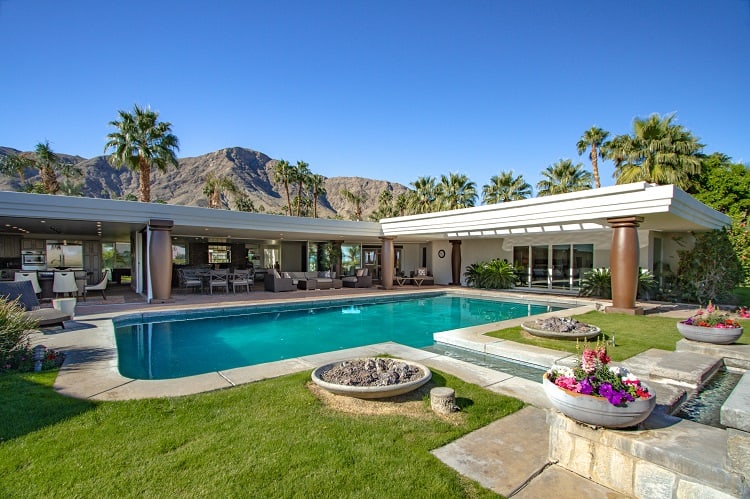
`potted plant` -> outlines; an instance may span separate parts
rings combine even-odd
[[[743,333],[743,327],[737,320],[730,318],[729,314],[722,312],[710,301],[705,309],[699,309],[696,314],[684,320],[677,323],[677,328],[680,334],[685,338],[690,340],[718,344],[730,344],[735,342]]]
[[[582,423],[609,428],[623,428],[636,425],[646,419],[655,407],[656,397],[639,379],[623,367],[612,367],[608,365],[611,359],[607,354],[605,345],[598,345],[594,348],[585,347],[575,367],[554,366],[543,375],[543,387],[547,396],[554,407],[567,416]]]

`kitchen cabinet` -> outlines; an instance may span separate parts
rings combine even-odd
[[[20,258],[21,252],[21,236],[0,236],[0,258]]]
[[[21,250],[37,250],[46,251],[46,240],[42,239],[22,239],[22,245]]]

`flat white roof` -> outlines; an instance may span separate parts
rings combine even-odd
[[[732,224],[729,217],[704,205],[673,185],[657,186],[640,182],[578,192],[456,210],[384,219],[377,223],[263,214],[154,203],[9,192],[0,192],[0,233],[30,235],[96,237],[99,221],[104,239],[122,238],[145,227],[151,219],[165,219],[174,221],[173,236],[232,239],[283,240],[341,240],[376,242],[383,236],[392,236],[403,242],[458,238],[495,237],[519,234],[600,229],[607,227],[607,218],[630,216],[643,217],[642,228],[665,231],[700,231],[720,228]]]

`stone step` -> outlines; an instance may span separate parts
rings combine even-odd
[[[726,367],[733,367],[746,370],[750,369],[750,345],[744,344],[719,345],[682,339],[676,343],[676,352],[690,352],[724,358]]]
[[[649,373],[650,378],[657,381],[662,381],[666,383],[671,383],[696,389],[706,383],[717,370],[723,366],[723,360],[721,357],[690,352],[673,352],[669,355],[665,355],[656,365],[654,365]]]

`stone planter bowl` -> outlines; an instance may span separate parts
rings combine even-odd
[[[652,412],[656,404],[656,396],[649,390],[652,395],[647,399],[640,399],[627,403],[626,407],[613,406],[606,398],[567,391],[548,380],[548,372],[543,375],[543,390],[554,407],[568,417],[582,423],[607,428],[624,428],[634,426],[645,420]],[[641,383],[644,387],[648,388],[647,384]]]
[[[595,326],[588,326],[594,328],[592,331],[584,333],[572,332],[558,332],[549,330],[541,329],[536,326],[535,322],[531,321],[532,322],[522,322],[521,327],[527,332],[535,336],[547,338],[562,339],[572,340],[581,339],[590,339],[599,336],[601,333],[601,329]]]
[[[324,381],[321,377],[325,372],[345,362],[351,362],[351,359],[327,364],[316,368],[312,373],[312,381],[322,388],[334,394],[366,399],[386,398],[399,395],[413,391],[427,383],[431,378],[431,371],[424,365],[414,362],[395,358],[390,360],[399,362],[403,362],[411,366],[419,368],[423,374],[421,378],[409,382],[383,386],[353,386],[336,384]]]
[[[698,326],[677,322],[677,328],[680,334],[685,338],[689,340],[715,344],[733,344],[743,333],[743,328],[715,328]]]

